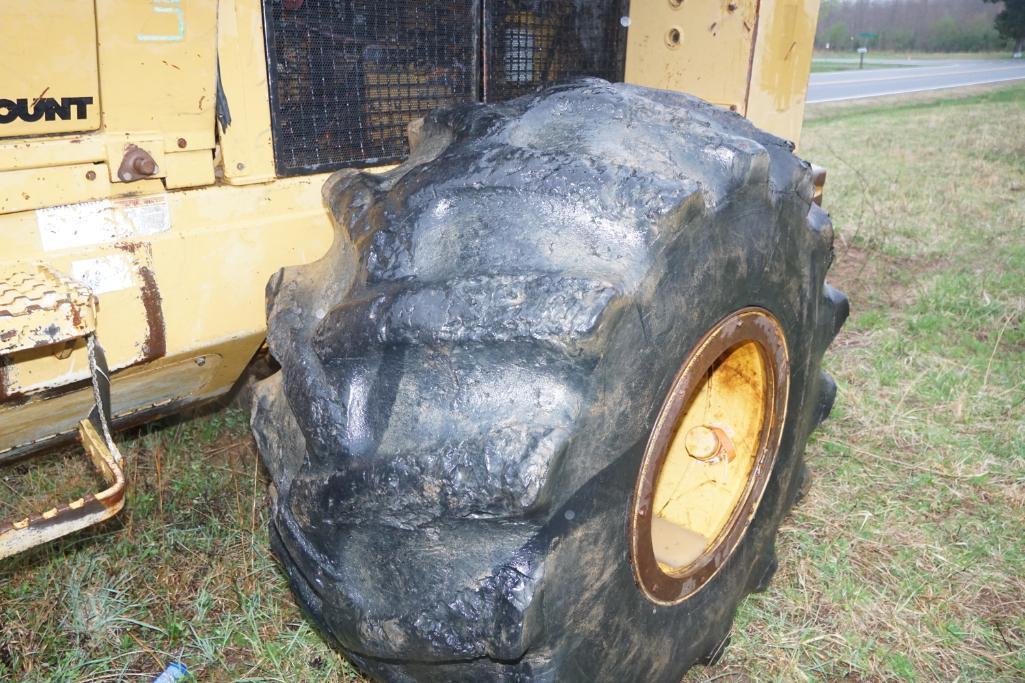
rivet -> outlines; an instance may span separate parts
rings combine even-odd
[[[187,142],[185,138],[181,137],[177,139],[177,146],[182,149],[186,148],[187,146]]]
[[[86,179],[90,181],[92,181],[96,179],[96,172],[91,170],[86,173]]]
[[[242,171],[245,169],[245,164],[241,162],[238,162],[236,166],[237,170]]]

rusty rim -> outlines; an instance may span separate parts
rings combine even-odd
[[[785,338],[778,320],[765,309],[750,307],[737,310],[714,325],[690,352],[676,376],[657,419],[646,448],[635,488],[630,523],[631,558],[637,583],[648,598],[659,604],[675,604],[694,594],[720,570],[737,547],[754,516],[775,462],[785,417],[789,383],[789,362]]]

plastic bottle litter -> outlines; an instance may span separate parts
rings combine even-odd
[[[188,672],[186,666],[180,662],[174,662],[166,667],[166,668],[160,675],[153,679],[153,683],[174,683],[184,678]]]

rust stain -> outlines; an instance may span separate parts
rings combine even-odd
[[[131,241],[115,242],[115,248],[137,257],[141,250],[145,257],[135,259],[138,263],[138,273],[143,283],[140,289],[140,293],[146,316],[147,334],[142,346],[142,358],[135,365],[153,360],[166,355],[166,331],[165,322],[162,310],[162,298],[153,271],[147,266],[142,263],[150,261],[149,255],[150,243]]]
[[[180,67],[171,63],[170,63],[165,60],[161,60],[164,64],[170,67],[180,71]]]
[[[73,325],[77,329],[82,329],[83,324],[81,313],[78,306],[71,302],[69,306],[70,312],[70,319]]]
[[[136,254],[139,249],[144,247],[146,245],[141,242],[135,242],[124,241],[120,242],[116,242],[114,247],[131,254]]]
[[[145,309],[148,328],[148,334],[143,346],[143,355],[146,360],[152,360],[164,356],[166,352],[166,331],[164,317],[162,311],[162,299],[152,270],[146,266],[140,266],[139,273],[144,283],[141,289],[142,301]]]
[[[6,359],[0,357],[0,403],[2,403],[17,397],[17,394],[12,394],[8,393],[8,382],[9,380]]]
[[[204,102],[205,96],[206,95],[202,95],[199,99],[197,107],[200,110],[202,110],[203,100]]]

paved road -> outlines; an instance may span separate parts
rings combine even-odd
[[[973,60],[945,61],[933,64],[906,67],[815,73],[810,76],[807,103],[817,103],[874,97],[1025,79],[1025,59],[1015,60]]]

